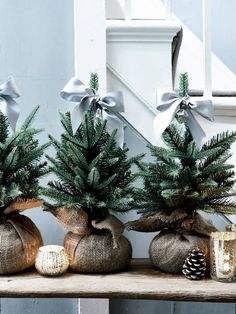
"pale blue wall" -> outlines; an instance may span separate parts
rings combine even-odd
[[[42,142],[47,140],[47,132],[57,136],[61,131],[58,116],[59,110],[65,111],[69,109],[71,105],[65,102],[60,98],[59,93],[67,81],[73,74],[73,0],[45,0],[41,1],[23,0],[0,0],[0,6],[1,15],[0,22],[0,81],[6,80],[9,75],[13,75],[22,94],[18,101],[21,108],[21,114],[18,123],[20,125],[22,121],[37,103],[41,106],[39,114],[35,122],[35,126],[45,128],[45,132],[40,137]],[[47,225],[48,216],[39,211],[32,211],[31,215],[38,218],[37,221],[42,229],[43,235],[47,233],[46,242],[58,241],[62,241],[63,235],[59,238],[51,227],[56,228],[53,218]]]
[[[58,135],[60,128],[58,121],[58,110],[66,110],[70,107],[60,99],[59,92],[73,72],[73,0],[0,0],[0,7],[1,16],[0,21],[0,82],[6,80],[9,75],[13,75],[22,93],[22,97],[18,100],[21,106],[21,114],[20,123],[36,104],[41,104],[41,109],[35,125],[46,129],[46,131],[41,137],[42,142],[47,139],[47,132],[53,133]],[[39,300],[29,299],[27,300],[1,299],[0,314],[71,314],[78,313],[76,300],[57,299]],[[46,243],[62,243],[63,239],[63,230],[50,215],[42,213],[41,209],[31,210],[30,215],[41,229]]]
[[[67,111],[71,105],[64,102],[59,96],[59,91],[73,74],[73,0],[0,0],[0,7],[1,16],[0,21],[0,80],[4,81],[10,74],[14,76],[22,93],[20,100],[22,110],[20,122],[36,104],[41,104],[41,110],[36,125],[44,128],[57,137],[60,132],[60,126],[58,122],[58,110]],[[114,301],[112,305],[113,313],[144,313],[148,311],[149,314],[160,313],[190,313],[189,307],[197,312],[206,313],[218,309],[217,313],[234,313],[235,305],[224,305],[212,307],[208,305],[201,306],[194,304],[158,302],[145,301],[129,302],[120,302]],[[15,300],[3,299],[0,305],[0,314],[21,314],[25,313],[42,314],[71,314],[78,313],[76,300]],[[215,31],[219,35],[219,39],[214,39],[214,48],[218,55],[236,72],[235,49],[231,27],[234,21],[233,17],[236,7],[235,0],[214,0],[215,6],[214,11],[226,1],[229,8],[227,12],[221,7]],[[173,0],[174,12],[200,36],[201,32],[201,25],[200,21],[201,9],[200,0]],[[63,230],[50,215],[44,214],[39,210],[34,210],[29,214],[38,225],[43,234],[46,243],[63,243]],[[131,153],[134,154],[144,150],[143,144],[133,138],[132,133],[128,131],[125,136],[131,147]],[[144,241],[134,243],[136,257],[147,253],[148,243],[153,235],[148,235]],[[223,33],[222,27],[223,23],[226,28],[227,36]],[[41,138],[42,142],[46,140],[46,133]],[[133,233],[130,238],[137,237]]]

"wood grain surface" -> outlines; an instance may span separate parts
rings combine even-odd
[[[199,301],[236,302],[236,283],[222,283],[207,279],[200,281],[191,281],[186,279],[180,275],[174,275],[162,273],[154,269],[146,259],[135,259],[128,270],[119,273],[102,275],[78,274],[69,272],[61,277],[54,278],[42,277],[33,270],[20,274],[12,276],[2,276],[0,279],[0,297],[30,297],[39,298],[43,297],[74,298],[99,298],[140,299],[167,300],[186,301]]]

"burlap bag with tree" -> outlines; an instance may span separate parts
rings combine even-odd
[[[124,230],[124,224],[110,213],[115,212],[124,212],[131,209],[133,189],[130,185],[134,178],[130,170],[132,163],[140,158],[127,159],[127,148],[123,149],[117,146],[116,137],[117,130],[110,135],[106,132],[106,122],[94,114],[92,107],[85,115],[83,120],[75,133],[73,133],[70,114],[61,114],[61,121],[65,131],[62,135],[60,142],[50,137],[56,151],[56,158],[48,157],[52,165],[51,170],[56,174],[58,181],[50,182],[44,194],[56,202],[52,204],[45,204],[47,209],[57,218],[68,231],[64,242],[65,248],[70,260],[70,266],[74,271],[92,273],[106,273],[121,270],[130,263],[132,252],[130,242],[122,234]],[[96,86],[92,87],[96,91]]]
[[[229,192],[234,183],[234,175],[233,166],[226,163],[229,157],[230,146],[236,139],[236,132],[218,134],[199,149],[196,144],[186,124],[178,121],[170,125],[163,134],[163,138],[166,148],[148,145],[152,155],[156,160],[152,163],[138,163],[139,173],[144,182],[144,189],[136,190],[136,197],[140,199],[139,211],[142,215],[138,220],[127,223],[127,229],[132,230],[146,232],[162,231],[153,239],[149,249],[150,258],[153,264],[162,271],[174,273],[180,273],[187,254],[193,249],[198,247],[204,251],[207,259],[209,259],[209,235],[216,229],[211,222],[207,221],[200,215],[200,210],[208,213],[231,214],[236,214],[236,204],[229,199],[233,194]],[[182,93],[187,97],[185,82],[185,78],[182,77]]]
[[[34,136],[41,131],[30,127],[39,108],[38,106],[29,116],[21,127],[19,131],[10,134],[9,126],[7,117],[0,112],[0,202],[0,274],[9,274],[18,272],[34,265],[35,259],[38,249],[42,244],[42,239],[39,231],[32,221],[27,217],[21,214],[21,211],[42,205],[42,201],[38,199],[40,193],[40,189],[38,179],[47,173],[46,162],[39,162],[48,144],[40,146]]]

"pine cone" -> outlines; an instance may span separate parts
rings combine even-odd
[[[183,266],[183,273],[187,279],[194,280],[199,280],[204,278],[206,271],[206,267],[205,256],[202,250],[201,250],[197,248],[197,249],[192,250],[188,255]]]

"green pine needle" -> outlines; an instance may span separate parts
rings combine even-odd
[[[140,189],[135,192],[139,202],[137,206],[139,213],[148,214],[159,213],[168,216],[176,210],[184,210],[188,215],[192,215],[196,210],[204,210],[208,212],[236,214],[236,204],[229,199],[233,196],[231,189],[235,182],[234,166],[228,163],[230,146],[236,141],[236,132],[224,132],[215,136],[205,144],[200,151],[191,136],[186,124],[181,125],[185,130],[180,130],[180,125],[179,123],[169,125],[163,135],[163,139],[166,145],[165,148],[149,145],[150,152],[155,159],[153,163],[136,162],[139,169],[139,176],[143,179],[144,189]],[[186,87],[184,81],[184,76],[182,76],[183,90]]]
[[[184,98],[188,97],[189,87],[188,74],[186,71],[185,73],[181,73],[180,76],[179,89],[179,93],[180,97]]]
[[[99,81],[98,74],[96,72],[92,72],[90,75],[90,89],[95,90],[93,91],[97,92],[99,88]]]
[[[35,198],[39,197],[41,190],[38,179],[47,174],[48,170],[45,162],[40,162],[45,150],[49,146],[49,142],[40,146],[37,139],[35,137],[41,130],[32,128],[31,126],[37,114],[39,107],[36,107],[26,119],[19,131],[14,133],[9,133],[9,124],[7,118],[0,112],[0,215],[2,215],[4,211],[11,203],[13,201],[19,197],[24,199],[31,198]]]
[[[131,159],[127,159],[127,149],[120,149],[116,142],[116,131],[109,135],[106,130],[106,121],[99,120],[95,123],[94,112],[88,111],[85,116],[83,121],[75,134],[71,134],[71,123],[70,116],[61,114],[61,121],[64,127],[64,131],[61,136],[61,141],[56,141],[50,137],[56,151],[56,158],[47,157],[51,164],[51,170],[56,176],[56,181],[48,183],[48,188],[44,190],[44,194],[52,200],[46,204],[46,208],[51,211],[55,210],[60,207],[79,209],[83,209],[87,213],[90,220],[95,219],[101,219],[107,215],[111,211],[115,211],[124,212],[133,208],[133,188],[131,185],[135,177],[131,172],[131,165],[141,159],[140,155]]]

